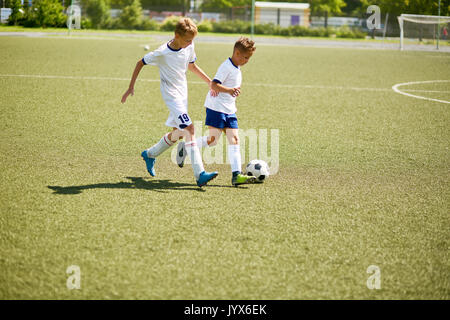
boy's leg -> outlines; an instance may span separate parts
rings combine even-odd
[[[200,173],[204,171],[204,169],[199,149],[196,143],[195,138],[194,126],[192,124],[185,129],[186,133],[185,138],[186,139],[185,146],[186,154],[190,156],[193,170],[196,178],[198,180]]]
[[[156,144],[142,152],[141,155],[146,164],[147,170],[152,177],[156,175],[154,168],[155,161],[157,156],[158,156],[168,149],[184,134],[180,126],[181,121],[187,122],[187,125],[191,123],[189,118],[186,113],[181,114],[185,117],[181,117],[179,110],[183,110],[183,103],[176,103],[172,105],[168,105],[170,112],[169,116],[165,124],[173,128],[173,131],[164,135]],[[176,119],[179,115],[180,119]]]
[[[146,149],[148,157],[153,158],[155,158],[171,147],[177,140],[177,139],[172,138],[177,135],[180,130],[174,128],[172,132],[168,133],[165,134],[156,144],[151,147],[147,149]]]
[[[208,136],[204,136],[196,138],[196,143],[198,148],[200,149],[206,147],[211,147],[216,145],[221,135],[222,131],[222,129],[217,128],[209,126],[209,132]],[[185,144],[184,142],[180,142],[177,147],[177,163],[179,167],[183,167],[184,166],[184,162],[187,154],[185,148]]]
[[[191,125],[185,128],[186,133],[185,136],[186,139],[185,148],[187,155],[189,155],[191,159],[191,162],[195,177],[197,181],[197,185],[200,187],[206,185],[208,181],[213,179],[219,174],[216,172],[208,173],[210,172],[205,172],[203,165],[201,155],[195,139],[195,135],[193,123]]]
[[[150,174],[150,175],[155,177],[156,173],[154,169],[154,165],[156,160],[156,157],[171,147],[174,143],[171,139],[170,136],[171,135],[173,131],[170,133],[166,133],[156,144],[142,152],[141,155],[143,159],[146,163],[147,170]]]
[[[198,148],[206,147],[208,146],[212,146],[216,144],[221,134],[220,130],[224,128],[226,124],[226,115],[220,112],[218,112],[208,108],[206,108],[206,116],[205,123],[209,128],[209,137],[204,136],[197,139],[197,144]],[[183,152],[184,144],[179,144],[177,150],[177,162],[180,167],[184,166],[185,153]]]
[[[235,173],[241,173],[241,160],[240,147],[239,142],[238,129],[228,128],[226,130],[226,134],[228,142],[228,154],[230,162],[232,172]]]
[[[209,173],[204,171],[201,155],[196,143],[195,138],[194,126],[187,112],[187,100],[168,105],[171,112],[166,124],[166,125],[176,127],[183,131],[186,141],[185,146],[186,154],[190,156],[195,178],[199,187],[206,185],[208,181],[213,179],[219,174],[216,172]]]
[[[253,183],[256,181],[256,177],[244,175],[241,172],[241,157],[239,141],[238,130],[237,128],[226,128],[226,134],[228,142],[228,154],[230,162],[232,174],[232,184],[235,186],[242,184],[249,183]]]

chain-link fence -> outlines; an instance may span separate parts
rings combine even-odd
[[[249,4],[227,8],[204,8],[201,1],[159,1],[156,6],[152,0],[150,6],[146,0],[2,0],[1,13],[2,23],[30,27],[68,27],[87,29],[129,29],[155,31],[172,31],[177,19],[182,16],[191,17],[197,24],[200,32],[240,33],[250,33],[252,29],[252,8]],[[359,38],[371,37],[376,38],[399,37],[400,30],[396,15],[387,13],[380,15],[380,23],[378,29],[369,28],[367,24],[368,14],[340,17],[315,14],[311,14],[311,9],[308,3],[285,3],[259,2],[254,11],[254,33],[267,35],[328,37]],[[414,38],[420,41],[434,39],[439,36],[441,40],[447,40],[449,25],[412,25],[405,29],[405,38]],[[78,25],[69,21],[68,16],[78,12],[80,16]],[[79,11],[69,10],[71,5],[79,7]]]

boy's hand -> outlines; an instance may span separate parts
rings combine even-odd
[[[213,87],[213,82],[211,81],[209,85],[210,89],[210,95],[213,97],[217,97],[219,95],[219,91],[215,90]]]
[[[127,97],[131,94],[132,97],[134,94],[134,88],[128,88],[128,89],[124,94],[122,97],[121,102],[124,103],[126,102]]]
[[[240,94],[240,87],[236,87],[238,88],[231,88],[229,92],[229,94],[233,97],[238,97]]]

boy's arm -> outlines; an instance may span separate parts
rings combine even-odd
[[[129,87],[122,97],[121,102],[124,103],[129,95],[131,94],[133,97],[134,93],[134,86],[137,78],[140,72],[140,71],[144,65],[143,61],[141,60],[140,59],[137,63],[133,73],[132,77],[130,81]]]
[[[216,80],[212,81],[211,89],[215,91],[220,92],[227,93],[234,97],[236,97],[240,95],[240,87],[234,88],[227,87],[223,85],[220,83],[216,82]]]
[[[188,69],[197,75],[209,85],[211,84],[211,80],[203,70],[193,62],[188,64]]]
[[[213,97],[218,95],[218,92],[213,90],[212,85],[213,83],[206,73],[198,66],[197,66],[194,61],[193,63],[189,63],[188,68],[191,71],[197,75],[208,84],[208,85],[212,91],[211,93]]]

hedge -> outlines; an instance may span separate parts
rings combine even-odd
[[[254,33],[260,35],[277,35],[289,37],[326,37],[349,38],[364,38],[368,35],[359,29],[346,26],[335,28],[328,27],[310,28],[302,26],[296,26],[282,27],[269,22],[264,24],[256,24],[254,27]],[[105,29],[125,29],[173,31],[180,17],[170,16],[160,23],[150,19],[141,19],[139,24],[131,26],[124,25],[124,20],[119,18],[109,18],[102,23],[101,27]],[[199,32],[227,33],[240,34],[250,34],[251,30],[251,23],[247,21],[239,21],[241,20],[214,22],[204,20],[197,24]],[[28,27],[42,26],[42,24],[32,20],[34,16],[27,16],[27,19],[22,19],[17,22]],[[96,27],[91,18],[83,18],[80,26],[84,29],[90,29]],[[61,26],[63,21],[59,19],[54,26]],[[43,0],[47,2],[53,0]],[[54,25],[45,25],[49,27]]]

